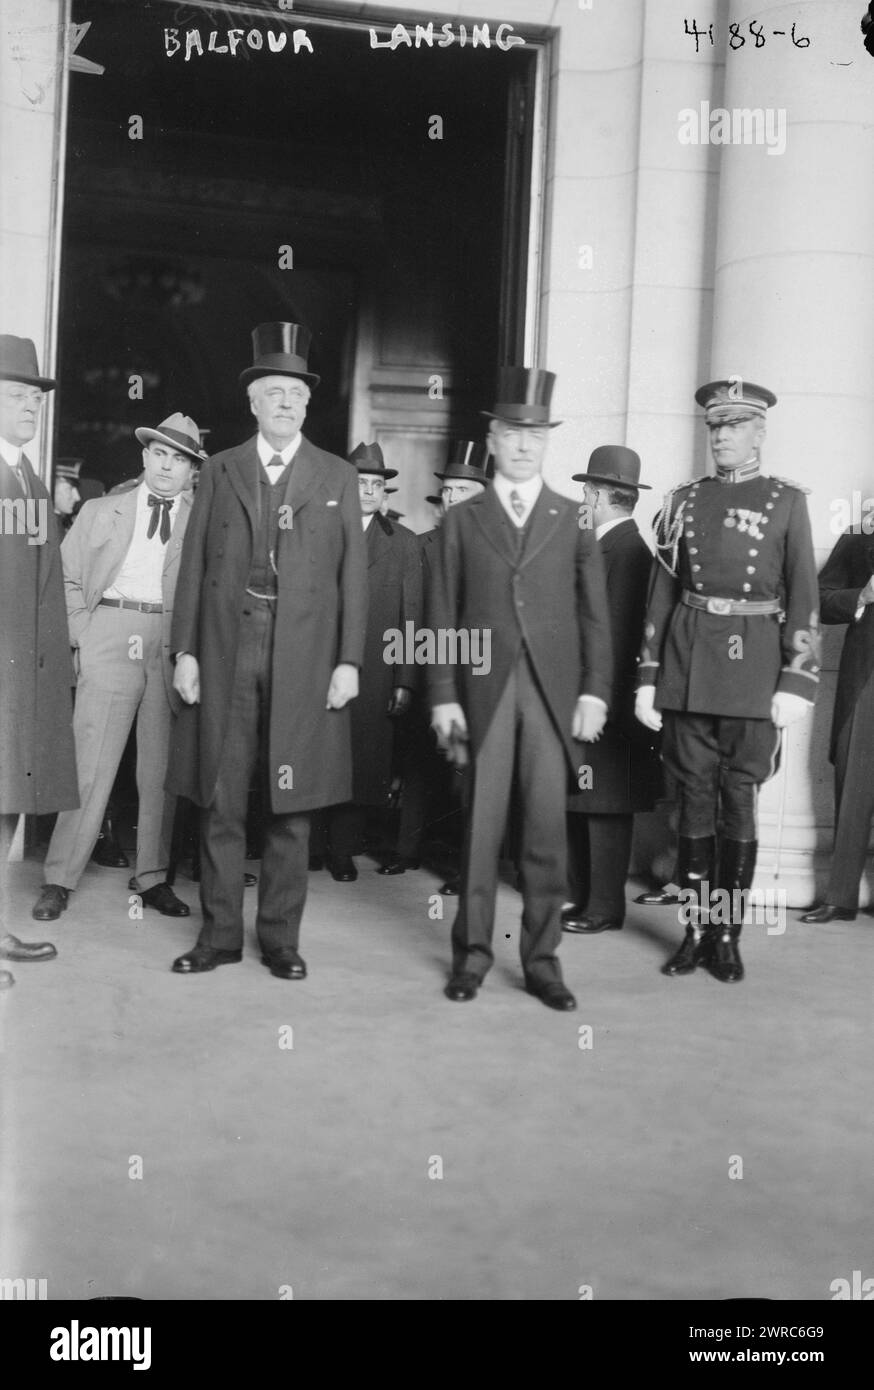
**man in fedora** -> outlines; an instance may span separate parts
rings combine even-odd
[[[604,726],[612,684],[612,653],[602,562],[591,528],[579,527],[576,506],[543,483],[542,470],[552,422],[548,414],[555,375],[545,371],[510,366],[500,371],[498,403],[490,414],[489,444],[496,461],[493,485],[448,512],[442,524],[438,572],[431,593],[429,625],[434,631],[489,629],[491,657],[489,672],[439,661],[429,671],[433,725],[441,745],[455,758],[472,762],[458,914],[452,929],[453,963],[446,994],[453,1001],[473,1000],[493,960],[492,939],[499,854],[515,772],[522,820],[520,853],[523,905],[520,950],[526,989],[552,1009],[573,1010],[577,1002],[564,984],[557,955],[567,880],[565,803],[584,753],[577,742],[597,740]]]
[[[57,954],[53,945],[23,943],[8,932],[10,912],[6,866],[19,815],[61,812],[79,804],[72,724],[73,673],[69,647],[59,542],[52,519],[52,499],[23,451],[36,435],[45,393],[55,388],[55,381],[40,374],[34,342],[12,335],[0,335],[0,591],[4,597],[0,609],[0,960],[49,960]],[[14,976],[0,969],[0,988],[10,987]]]
[[[254,364],[240,375],[259,429],[245,444],[215,455],[202,469],[183,555],[172,641],[176,659],[175,685],[185,704],[176,725],[168,785],[201,806],[201,893],[203,921],[197,944],[172,964],[177,973],[197,973],[242,959],[245,832],[249,785],[257,768],[264,799],[265,819],[256,926],[263,962],[278,979],[302,980],[307,969],[297,950],[307,887],[310,812],[351,799],[350,701],[357,695],[367,616],[367,570],[357,474],[349,462],[314,447],[301,433],[311,392],[320,379],[308,369],[309,330],[291,323],[268,323],[253,330]]]
[[[787,480],[762,474],[760,457],[768,409],[777,404],[774,393],[737,376],[703,385],[694,396],[703,409],[717,473],[681,485],[669,493],[656,520],[656,550],[640,661],[636,716],[653,731],[662,730],[662,757],[679,799],[678,880],[687,928],[682,944],[661,969],[669,976],[690,974],[702,963],[719,982],[738,982],[745,974],[739,951],[744,902],[754,879],[757,851],[756,807],[758,786],[776,772],[782,729],[811,711],[819,680],[818,590],[809,519],[803,489]],[[710,890],[721,890],[711,915]]]
[[[397,470],[386,468],[381,448],[377,442],[358,445],[348,458],[357,471],[368,571],[369,602],[363,663],[361,667],[358,698],[351,705],[352,759],[352,801],[331,808],[326,817],[328,868],[336,881],[354,881],[359,875],[352,856],[362,853],[368,807],[386,810],[391,792],[396,733],[400,721],[409,713],[419,676],[407,637],[407,623],[415,635],[422,621],[422,558],[415,534],[381,514],[387,481],[397,476]],[[396,659],[395,646],[384,634],[402,634],[400,659]]]
[[[652,556],[632,517],[640,490],[651,490],[640,479],[640,458],[631,448],[607,445],[594,449],[585,471],[572,477],[584,485],[584,500],[580,510],[580,524],[592,527],[604,564],[614,660],[614,676],[609,718],[601,738],[587,749],[577,780],[578,790],[568,801],[568,856],[571,905],[562,912],[563,930],[578,935],[621,929],[625,915],[625,887],[631,856],[634,812],[652,810],[661,787],[658,736],[634,718],[638,650],[642,634]]]
[[[173,689],[170,630],[182,545],[191,510],[191,469],[199,459],[199,435],[194,421],[177,412],[157,426],[134,431],[143,449],[143,481],[126,492],[92,500],[83,507],[62,546],[70,641],[77,654],[79,673],[73,721],[81,807],[58,816],[44,864],[45,884],[31,914],[38,920],[54,920],[65,910],[94,849],[131,727],[136,719],[138,804],[136,870],[133,885],[143,904],[171,917],[189,916],[189,910],[166,883],[175,800],[163,792],[172,716],[179,703]]]

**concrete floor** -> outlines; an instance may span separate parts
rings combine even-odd
[[[171,959],[194,942],[198,926],[197,889],[183,877],[176,886],[194,913],[181,923],[147,911],[139,924],[127,920],[127,872],[89,868],[65,915],[45,931],[29,918],[42,867],[34,860],[10,866],[11,930],[32,941],[48,934],[60,951],[54,963],[13,966],[18,983],[0,996],[3,1054],[0,1276],[47,1278],[49,1299],[131,1294],[140,1298],[276,1300],[287,1285],[297,1300],[576,1300],[583,1284],[599,1299],[829,1298],[831,1280],[871,1268],[871,1035],[874,920],[813,929],[791,920],[783,936],[748,927],[744,939],[748,981],[727,988],[700,972],[688,980],[667,980],[657,968],[680,933],[675,909],[632,908],[623,933],[563,940],[564,975],[580,1000],[577,1014],[556,1015],[522,992],[516,953],[519,898],[502,887],[496,929],[498,961],[476,1003],[452,1005],[442,997],[453,905],[442,923],[428,920],[428,901],[438,882],[424,871],[386,880],[361,858],[358,884],[338,885],[324,872],[312,875],[301,946],[311,974],[304,984],[275,981],[259,962],[251,929],[256,893],[250,890],[245,961],[198,978],[170,974]],[[293,1051],[278,1047],[282,1026],[293,1027]],[[578,1028],[593,1028],[593,1048],[580,1050]],[[728,1177],[733,1154],[743,1159],[743,1179]],[[433,1155],[442,1158],[443,1179],[428,1178]],[[142,1158],[142,1179],[129,1177],[132,1155]]]

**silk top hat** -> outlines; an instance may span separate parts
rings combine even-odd
[[[480,412],[487,417],[521,425],[556,427],[562,421],[550,421],[549,416],[550,403],[555,380],[555,374],[545,370],[513,366],[500,368],[498,382],[498,400],[492,412]]]
[[[40,376],[35,346],[32,340],[17,337],[13,335],[0,335],[0,380],[11,380],[38,387],[45,392],[55,388],[56,380]]]
[[[699,388],[695,394],[695,401],[704,408],[706,422],[710,424],[725,420],[752,418],[765,418],[768,408],[778,403],[774,392],[738,377],[712,382]]]
[[[643,484],[639,481],[641,462],[637,452],[623,446],[598,446],[591,454],[585,473],[573,475],[573,480],[584,483],[591,482],[637,489],[652,490],[650,485]]]
[[[82,458],[58,458],[55,463],[54,472],[54,479],[65,478],[72,482],[77,483],[79,479],[80,470],[84,461]]]
[[[136,439],[145,446],[154,441],[167,444],[173,448],[190,456],[195,462],[200,463],[206,456],[200,448],[200,431],[193,420],[178,412],[166,418],[156,429],[142,427],[135,430]]]
[[[312,337],[310,330],[303,326],[287,322],[273,322],[259,325],[252,331],[253,353],[253,366],[243,371],[239,379],[243,386],[266,375],[286,375],[302,379],[314,388],[319,382],[321,377],[308,371],[307,357]]]
[[[451,447],[449,460],[445,470],[434,475],[442,481],[450,479],[474,481],[485,485],[490,481],[486,469],[489,456],[488,446],[484,443],[467,440],[455,442]]]
[[[382,451],[378,443],[374,442],[369,444],[359,443],[348,457],[348,461],[356,467],[359,473],[364,473],[379,476],[385,480],[398,477],[398,470],[389,469],[385,467]]]

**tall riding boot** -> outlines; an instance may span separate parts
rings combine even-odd
[[[696,894],[697,905],[690,908],[692,919],[687,927],[684,939],[675,953],[661,968],[662,973],[671,976],[691,974],[701,962],[706,950],[706,938],[701,929],[702,908],[708,906],[715,868],[715,835],[694,838],[679,836],[676,878],[681,891],[690,890]],[[701,902],[706,894],[708,903]]]
[[[735,894],[746,894],[751,887],[755,870],[757,854],[757,840],[739,841],[723,839],[720,848],[719,887],[730,895],[731,910],[729,924],[710,927],[710,950],[708,954],[707,965],[712,975],[721,982],[728,983],[742,981],[745,972],[739,951],[738,943],[742,929],[746,898],[741,896],[736,902]]]
[[[114,813],[110,805],[106,810],[92,855],[92,860],[100,866],[118,868],[129,867],[129,860],[121,846],[117,837]]]

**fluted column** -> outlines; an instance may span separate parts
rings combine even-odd
[[[763,457],[765,471],[796,480],[810,490],[808,501],[819,565],[834,545],[834,500],[874,494],[874,70],[858,35],[862,6],[816,0],[806,4],[758,4],[753,14],[743,0],[730,0],[730,17],[747,34],[750,17],[760,22],[767,42],[726,52],[725,109],[770,109],[776,133],[785,111],[785,151],[770,153],[766,144],[733,144],[721,149],[711,370],[713,378],[735,373],[774,389],[780,401],[770,413]],[[827,865],[832,835],[832,781],[826,754],[841,629],[828,631],[821,691],[814,717],[790,729],[787,766],[761,791],[758,887],[773,886],[776,872],[792,906],[810,901]],[[794,47],[789,32],[794,21],[797,36],[810,37],[809,48]]]

